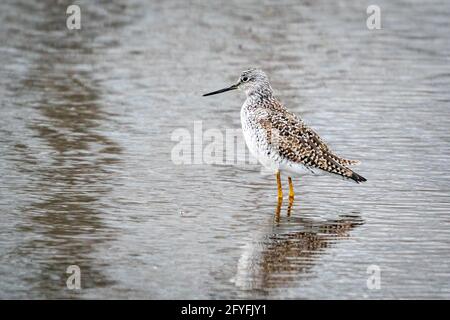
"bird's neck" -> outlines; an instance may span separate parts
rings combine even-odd
[[[273,98],[273,91],[271,87],[269,86],[263,86],[247,92],[246,91],[248,101],[251,102],[255,103],[262,100],[269,100]]]

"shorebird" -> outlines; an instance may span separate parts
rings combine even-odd
[[[301,119],[284,107],[274,95],[268,77],[262,70],[253,68],[242,72],[237,83],[226,88],[208,93],[202,96],[209,96],[237,89],[242,90],[246,93],[246,99],[241,109],[241,123],[246,144],[252,154],[263,166],[276,173],[278,196],[278,203],[282,201],[283,195],[281,181],[281,173],[286,173],[288,177],[289,189],[289,201],[293,200],[295,196],[292,181],[292,176],[298,176],[306,174],[330,174],[334,176],[354,181],[358,183],[366,181],[366,179],[349,168],[350,165],[357,165],[361,161],[345,159],[335,154],[331,150],[315,131],[306,125]]]

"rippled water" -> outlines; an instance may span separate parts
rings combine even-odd
[[[440,298],[450,298],[450,168],[450,19],[450,5],[445,1],[381,1],[382,31],[366,29],[366,8],[372,1],[349,1],[232,2],[174,1],[152,4],[147,1],[79,1],[82,13],[82,30],[66,30],[65,11],[70,1],[8,1],[0,3],[0,233],[0,298]],[[283,203],[280,217],[276,219],[276,187],[273,175],[266,175],[240,153],[235,164],[176,164],[171,160],[174,130],[185,128],[194,136],[194,122],[202,121],[203,130],[218,129],[222,132],[240,127],[239,111],[244,97],[236,92],[203,99],[200,94],[232,84],[242,70],[256,65],[268,72],[278,96],[291,109],[298,113],[340,154],[364,161],[357,171],[369,180],[361,186],[329,177],[305,177],[294,180],[297,195],[293,208]],[[77,264],[81,269],[81,291],[66,289],[66,267]],[[381,290],[367,288],[368,266],[377,264],[381,271]]]

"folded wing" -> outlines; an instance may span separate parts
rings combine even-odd
[[[266,113],[266,117],[262,118],[260,122],[268,133],[268,142],[277,148],[281,156],[292,162],[300,163],[308,167],[319,169],[329,173],[335,174],[359,182],[367,181],[366,179],[345,166],[359,164],[358,160],[350,160],[342,158],[334,154],[316,132],[304,124],[298,117],[284,109],[277,109],[270,112]]]

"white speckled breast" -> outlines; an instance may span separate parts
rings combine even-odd
[[[261,126],[260,121],[266,117],[267,113],[264,108],[258,107],[251,103],[251,100],[248,99],[243,105],[241,109],[241,121],[244,139],[252,155],[265,167],[270,170],[275,171],[279,169],[279,165],[282,160],[278,154],[278,152],[274,152],[273,147],[268,143],[267,136],[267,131]]]

